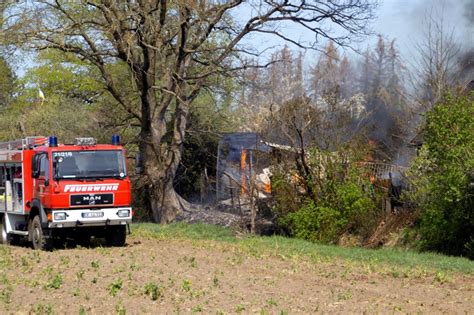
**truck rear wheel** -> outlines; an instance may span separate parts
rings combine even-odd
[[[125,245],[126,237],[126,226],[124,225],[121,225],[117,226],[109,227],[106,234],[106,244],[109,246],[117,247],[121,247]]]
[[[6,221],[6,213],[2,218],[1,223],[0,221],[1,235],[0,244],[11,245],[18,245],[20,242],[20,236],[18,235],[7,234]]]
[[[33,249],[38,250],[47,250],[51,249],[51,240],[47,239],[44,234],[44,232],[42,228],[40,219],[38,215],[37,215],[33,217],[34,218],[30,221],[29,228],[29,232],[32,245]]]

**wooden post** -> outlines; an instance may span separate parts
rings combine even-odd
[[[234,203],[234,197],[232,184],[230,178],[229,180],[229,189],[231,200],[232,209],[234,209],[235,204]]]
[[[200,204],[203,205],[205,190],[205,184],[204,171],[202,171],[200,175]]]
[[[255,235],[255,224],[256,216],[255,199],[255,195],[254,197],[255,191],[255,175],[253,171],[253,151],[250,151],[249,166],[249,179],[250,183],[249,184],[250,196],[251,220],[251,233]]]

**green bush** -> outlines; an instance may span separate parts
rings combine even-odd
[[[474,177],[474,100],[473,95],[469,96],[463,95],[456,96],[448,95],[428,113],[425,131],[425,143],[419,153],[412,166],[409,174],[412,181],[413,191],[408,196],[417,205],[420,215],[420,223],[419,228],[421,249],[437,251],[452,255],[464,255],[470,258],[474,258],[474,191],[473,187]]]
[[[358,178],[354,176],[343,183],[337,188],[337,194],[339,207],[347,220],[346,229],[351,233],[360,235],[364,237],[368,236],[377,220],[378,214],[376,204],[370,189],[371,185],[367,182],[363,182],[362,178]]]
[[[272,187],[275,197],[275,212],[279,217],[278,223],[296,237],[313,241],[335,243],[342,234],[347,233],[360,236],[363,238],[367,237],[374,227],[378,215],[374,192],[368,188],[372,186],[367,181],[355,162],[354,154],[350,159],[346,156],[342,158],[335,153],[313,150],[309,158],[311,172],[310,179],[304,184],[311,185],[313,195],[309,195],[306,191],[301,191],[301,186],[291,182],[292,173],[286,175],[281,171],[273,178]],[[351,151],[343,150],[347,153]]]
[[[286,216],[289,213],[297,211],[301,206],[301,200],[302,196],[298,191],[298,187],[295,186],[295,184],[291,183],[290,177],[291,175],[279,169],[274,169],[271,179],[272,194],[273,194],[275,201],[275,206],[273,210],[277,216],[282,217]]]
[[[317,207],[314,201],[310,201],[297,211],[287,215],[283,221],[291,226],[291,230],[295,237],[312,241],[328,242],[333,242],[337,237],[341,228],[346,224],[345,219],[342,217],[340,212],[329,207]]]

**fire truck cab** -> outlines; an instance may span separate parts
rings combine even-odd
[[[126,240],[127,228],[132,219],[131,198],[131,186],[126,167],[125,150],[120,144],[120,137],[113,135],[111,144],[97,144],[93,138],[77,138],[73,144],[58,144],[57,137],[28,137],[24,139],[0,143],[0,203],[1,241],[5,244],[18,243],[22,238],[26,238],[34,249],[49,249],[55,240],[63,240],[68,237],[73,238],[81,245],[87,245],[92,237],[105,237],[107,244],[111,246],[123,246]]]

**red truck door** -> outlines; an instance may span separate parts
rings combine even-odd
[[[33,159],[33,177],[35,177],[34,184],[34,190],[35,198],[39,199],[42,205],[46,207],[50,207],[50,192],[51,190],[50,185],[50,165],[48,155],[46,152],[40,152],[35,155]]]

